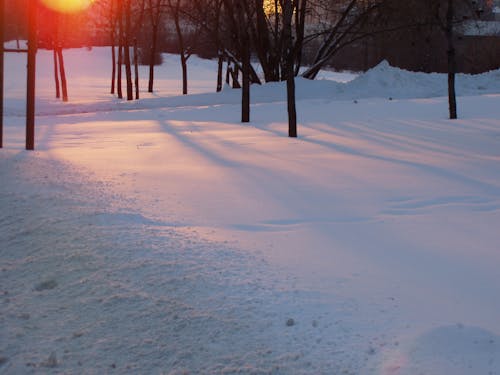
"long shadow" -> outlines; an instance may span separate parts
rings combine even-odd
[[[226,158],[219,154],[214,152],[208,148],[204,147],[199,143],[195,141],[190,137],[185,134],[168,123],[169,120],[165,120],[161,121],[157,121],[160,127],[166,134],[168,134],[172,136],[181,143],[188,148],[193,150],[200,155],[206,158],[215,164],[233,168],[242,168],[246,166],[245,164]]]
[[[484,182],[441,168],[423,163],[374,154],[367,152],[348,146],[317,139],[303,138],[298,138],[307,143],[319,145],[335,152],[339,152],[353,156],[380,161],[412,168],[431,174],[439,178],[445,178],[455,182],[467,185],[473,188],[478,189],[487,194],[498,196],[500,196],[500,186]],[[262,130],[278,136],[283,137],[284,133],[265,128],[260,128]]]

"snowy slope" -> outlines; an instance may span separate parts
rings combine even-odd
[[[383,63],[359,77],[323,73],[327,78],[314,82],[298,79],[299,139],[287,139],[284,85],[274,84],[252,87],[252,121],[248,126],[238,123],[240,92],[227,88],[220,94],[213,93],[216,62],[191,58],[190,65],[192,95],[180,97],[178,58],[170,54],[158,72],[157,93],[132,103],[122,102],[107,94],[109,62],[106,49],[66,51],[71,103],[52,100],[50,53],[39,52],[36,153],[23,151],[23,114],[22,56],[7,56],[5,149],[0,151],[0,235],[2,240],[0,274],[0,373],[130,373],[423,374],[500,374],[499,272],[500,176],[500,75],[497,70],[478,76],[458,76],[459,121],[447,121],[446,76],[404,72]]]

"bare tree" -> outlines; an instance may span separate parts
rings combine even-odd
[[[65,14],[60,14],[49,9],[41,9],[42,15],[45,19],[50,20],[47,24],[42,26],[41,34],[39,37],[40,43],[52,49],[53,55],[55,94],[56,98],[61,99],[66,103],[68,100],[68,93],[63,52],[63,46],[65,42],[64,37],[64,32],[67,20]]]
[[[289,137],[297,137],[297,119],[296,110],[295,87],[295,79],[294,68],[295,60],[294,45],[292,35],[292,29],[293,7],[292,0],[283,0],[283,36],[285,51],[285,66],[287,86],[287,105],[289,128],[289,132],[288,130]]]
[[[310,79],[314,79],[322,68],[329,63],[334,55],[343,48],[352,43],[367,37],[371,32],[367,32],[365,28],[367,24],[371,21],[373,16],[377,16],[376,11],[384,0],[346,0],[342,1],[328,0],[323,0],[316,5],[320,11],[317,12],[319,19],[317,24],[319,28],[308,37],[311,38],[321,38],[321,43],[310,66],[301,76]]]
[[[190,13],[192,3],[187,3],[181,0],[167,0],[168,2],[169,12],[174,22],[177,38],[178,46],[178,50],[180,57],[182,72],[182,91],[183,95],[187,95],[188,91],[188,75],[187,62],[193,53],[197,38],[197,31],[193,28],[197,26],[189,23],[189,19],[186,15]]]
[[[413,37],[417,39],[425,39],[429,40],[436,39],[440,40],[444,38],[444,42],[438,44],[445,46],[446,54],[446,71],[448,75],[448,97],[449,115],[450,119],[455,119],[458,117],[455,85],[455,78],[457,71],[457,61],[456,44],[458,39],[457,30],[463,23],[472,19],[477,18],[481,15],[483,8],[487,3],[475,0],[409,0],[403,4],[399,1],[395,0],[386,0],[385,9],[385,13],[392,17],[390,20],[390,26],[413,31]]]
[[[154,73],[155,61],[157,53],[158,47],[158,36],[160,27],[160,23],[163,21],[163,17],[165,14],[165,8],[167,4],[166,0],[148,0],[148,9],[149,19],[151,26],[151,36],[149,62],[149,71],[148,92],[153,92],[154,82]]]

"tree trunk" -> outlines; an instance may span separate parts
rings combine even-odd
[[[122,74],[123,54],[123,46],[120,42],[120,44],[118,47],[118,54],[117,75],[117,94],[118,98],[123,99],[122,82]]]
[[[242,115],[241,120],[244,124],[250,122],[250,38],[248,28],[248,21],[241,7],[241,3],[237,0],[237,8],[239,19],[239,32],[241,40],[240,49],[242,64]],[[235,69],[237,67],[236,63]]]
[[[241,88],[241,86],[239,82],[239,68],[238,64],[235,63],[232,72],[232,78],[233,80],[232,87],[237,89]]]
[[[57,49],[57,53],[59,61],[59,66],[61,82],[62,96],[62,100],[65,102],[69,101],[68,100],[67,82],[65,72],[64,60],[63,58],[62,47],[58,47]]]
[[[447,55],[448,69],[448,87],[449,109],[449,115],[450,119],[457,119],[457,110],[456,95],[455,86],[456,64],[456,52],[454,44],[454,28],[453,24],[454,20],[454,0],[448,0],[448,6],[446,20],[446,35],[448,47]]]
[[[304,40],[305,28],[307,8],[308,4],[307,0],[303,0],[296,4],[295,18],[296,34],[296,42],[294,48],[296,63],[294,70],[294,74],[296,77],[299,73],[302,62],[302,55]]]
[[[229,85],[230,83],[230,78],[232,74],[231,61],[228,57],[227,63],[226,74],[225,81],[226,79],[226,84]]]
[[[242,95],[242,122],[246,123],[250,121],[250,77],[249,73],[250,57],[249,43],[245,43],[242,49]]]
[[[456,61],[455,50],[453,47],[448,53],[448,87],[449,107],[449,111],[450,119],[457,119],[457,107],[455,86],[456,66]]]
[[[291,20],[293,16],[292,0],[284,0],[283,20],[284,24],[283,29],[283,36],[285,48],[285,65],[287,85],[287,105],[289,128],[289,137],[297,137],[297,123],[295,95],[295,80],[294,63],[295,57],[293,45]]]
[[[111,48],[112,52],[112,69],[111,86],[110,93],[113,94],[115,93],[115,89],[116,69],[116,58],[115,43],[113,39]]]
[[[124,51],[124,62],[125,66],[126,82],[127,96],[127,100],[133,100],[133,92],[132,73],[131,64],[130,51],[130,47],[127,42],[125,42]]]
[[[223,77],[223,65],[224,57],[221,51],[219,51],[218,57],[218,61],[217,80],[217,85],[216,90],[217,92],[221,92],[222,91]]]
[[[54,76],[56,92],[56,98],[59,99],[60,97],[60,89],[59,72],[58,63],[57,48],[54,44],[53,51],[53,56],[54,72]]]
[[[134,100],[133,92],[132,71],[131,65],[130,46],[131,15],[131,0],[126,0],[125,15],[124,52],[124,58],[126,78],[127,96],[127,100]]]
[[[117,23],[116,25],[115,10],[118,14],[118,10],[116,8],[116,0],[111,0],[110,2],[109,15],[109,19],[111,24],[110,31],[111,50],[112,64],[112,74],[111,81],[110,94],[115,94],[116,70],[116,53],[115,49],[116,45],[116,38],[115,40],[116,34],[115,35]]]
[[[152,93],[153,92],[154,80],[154,71],[156,52],[157,45],[158,31],[158,24],[154,23],[152,27],[152,41],[150,51],[149,72],[148,92]]]
[[[188,78],[187,73],[188,75],[187,68],[187,59],[183,51],[182,50],[181,55],[182,77],[182,91],[183,95],[187,95],[188,93]]]
[[[123,60],[124,38],[123,13],[123,0],[118,0],[117,3],[118,30],[118,55],[117,78],[117,94],[118,98],[123,99],[122,82],[122,70]]]
[[[138,100],[139,98],[139,77],[138,58],[138,53],[137,40],[138,39],[134,38],[134,73],[135,77],[134,81],[135,85],[135,99]]]

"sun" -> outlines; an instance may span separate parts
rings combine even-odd
[[[55,11],[63,13],[76,13],[84,10],[90,6],[95,0],[41,0],[42,3],[47,7]]]

